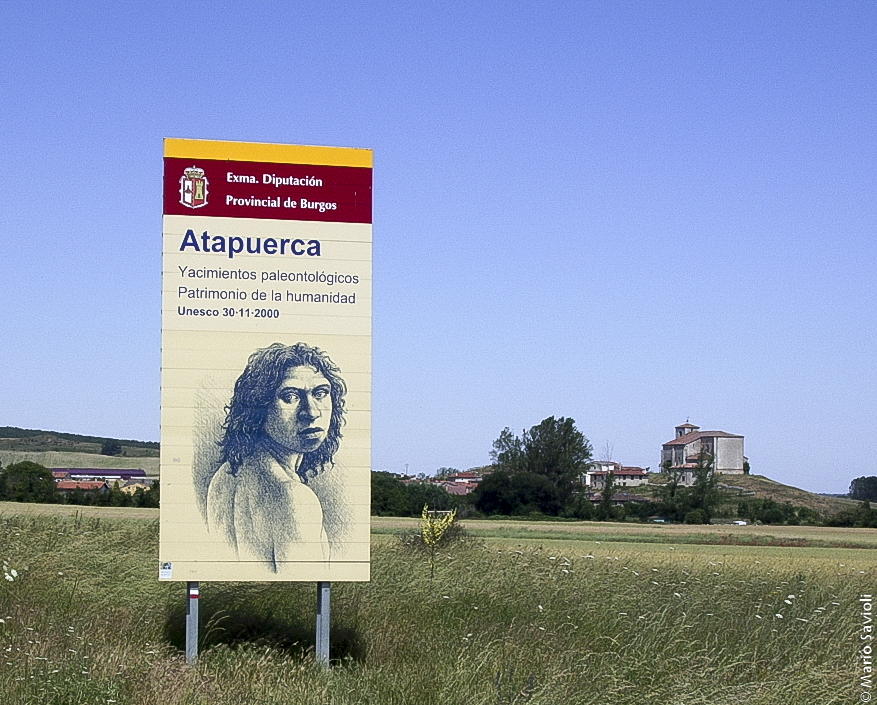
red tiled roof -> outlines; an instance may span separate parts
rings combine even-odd
[[[63,491],[76,490],[98,490],[107,487],[106,482],[100,481],[59,481],[56,485],[58,489]]]
[[[624,468],[619,471],[612,471],[614,475],[618,476],[621,475],[644,475],[648,474],[643,469],[639,468]],[[587,474],[594,475],[607,475],[609,471],[599,470],[601,471],[592,471]]]
[[[663,446],[667,446],[686,445],[702,438],[709,437],[736,438],[743,438],[742,435],[731,434],[721,431],[699,431],[688,433],[663,444]]]

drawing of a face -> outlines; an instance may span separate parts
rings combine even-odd
[[[319,448],[326,439],[329,431],[333,407],[330,382],[320,371],[309,365],[300,365],[289,368],[277,391],[274,401],[269,409],[265,427],[267,434],[277,443],[294,452],[301,453],[311,452]]]

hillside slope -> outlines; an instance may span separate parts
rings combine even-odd
[[[46,451],[72,452],[92,454],[100,454],[102,444],[107,441],[118,442],[122,448],[122,455],[130,457],[150,457],[157,458],[159,453],[159,444],[155,442],[117,439],[106,437],[85,436],[76,434],[9,427],[0,427],[0,451],[48,452]]]
[[[58,451],[41,451],[37,452],[6,450],[0,450],[0,462],[4,467],[18,462],[29,461],[37,463],[51,469],[56,468],[101,468],[124,469],[143,469],[148,477],[157,478],[159,474],[159,457],[137,457],[111,456],[89,453]]]
[[[747,499],[771,499],[779,503],[788,502],[796,506],[806,507],[824,515],[833,515],[847,508],[854,507],[860,503],[846,498],[829,496],[812,493],[802,489],[783,484],[761,475],[720,475],[719,480],[728,504],[736,503]],[[643,494],[653,494],[655,487],[667,481],[667,476],[662,474],[651,474],[649,480],[651,493],[637,491]]]
[[[780,503],[789,502],[794,505],[807,507],[823,514],[834,514],[844,509],[856,506],[860,503],[850,499],[816,494],[774,481],[764,476],[756,475],[734,475],[732,476],[722,476],[721,482],[730,495],[742,499],[750,497],[771,499]]]

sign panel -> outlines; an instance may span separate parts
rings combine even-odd
[[[180,581],[368,581],[370,554],[372,151],[353,149],[169,139],[165,140],[163,241],[160,579]]]

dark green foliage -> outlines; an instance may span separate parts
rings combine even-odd
[[[864,501],[854,509],[847,509],[825,520],[825,524],[829,526],[842,527],[873,528],[877,528],[877,509],[871,507],[870,502]]]
[[[574,495],[561,512],[561,516],[572,519],[585,520],[590,520],[594,518],[595,510],[592,503],[584,492],[579,492]]]
[[[598,521],[610,521],[616,518],[617,514],[616,509],[613,505],[612,500],[615,489],[615,480],[614,473],[610,472],[606,475],[605,483],[601,492],[601,499],[596,508],[595,517]]]
[[[458,498],[450,494],[442,487],[425,482],[413,482],[407,485],[389,472],[377,471],[371,473],[371,512],[373,516],[420,516],[424,505],[437,510],[450,510],[456,508],[460,503]]]
[[[116,440],[109,440],[109,439],[102,442],[100,454],[108,456],[117,456],[122,455],[122,446],[120,442]]]
[[[714,460],[711,454],[702,451],[693,470],[694,482],[689,488],[682,485],[682,471],[673,468],[666,462],[661,466],[669,477],[669,481],[660,486],[656,494],[659,500],[655,508],[657,513],[673,521],[684,521],[688,524],[688,516],[691,512],[700,511],[695,517],[703,517],[703,523],[710,523],[716,511],[723,502],[722,494],[718,487],[718,478],[714,471]]]
[[[737,516],[751,523],[797,525],[802,523],[811,524],[819,523],[820,518],[817,512],[806,507],[794,506],[790,502],[780,503],[768,498],[758,498],[741,501],[737,506]]]
[[[708,523],[705,513],[702,509],[698,509],[688,512],[685,516],[685,524],[694,524],[699,525]]]
[[[718,488],[718,478],[714,470],[715,461],[712,455],[706,452],[700,452],[694,472],[694,482],[688,493],[688,503],[693,511],[701,511],[705,524],[710,523],[715,510],[721,504],[722,498],[721,493]]]
[[[497,471],[484,480],[476,491],[475,501],[478,508],[485,513],[514,514],[524,515],[534,512],[555,516],[561,513],[583,513],[582,506],[575,493],[581,486],[581,477],[587,471],[592,455],[592,448],[588,440],[576,427],[573,419],[550,417],[516,437],[507,427],[494,442],[491,457]]]
[[[376,516],[406,516],[410,515],[410,509],[406,487],[398,478],[387,472],[377,471],[371,473],[371,515]]]
[[[520,473],[530,473],[547,478],[558,490],[561,502],[565,503],[580,484],[580,478],[587,470],[592,457],[592,447],[588,440],[576,427],[573,419],[548,417],[518,437],[514,436],[508,428],[504,429],[493,445],[491,456],[497,469],[513,474]]]
[[[849,490],[849,497],[855,500],[872,502],[877,500],[877,476],[864,476],[855,479],[851,482]]]
[[[497,471],[484,478],[473,493],[473,500],[476,508],[485,514],[528,515],[536,512],[548,515],[557,515],[563,506],[558,488],[547,477],[530,472],[519,472]]]
[[[143,493],[143,505],[138,505],[147,508],[159,508],[160,504],[160,481],[155,481],[148,490]],[[134,506],[138,506],[135,501]]]
[[[51,471],[41,465],[28,461],[24,461],[7,466],[0,473],[0,498],[8,501],[53,503],[57,498],[57,490]]]

